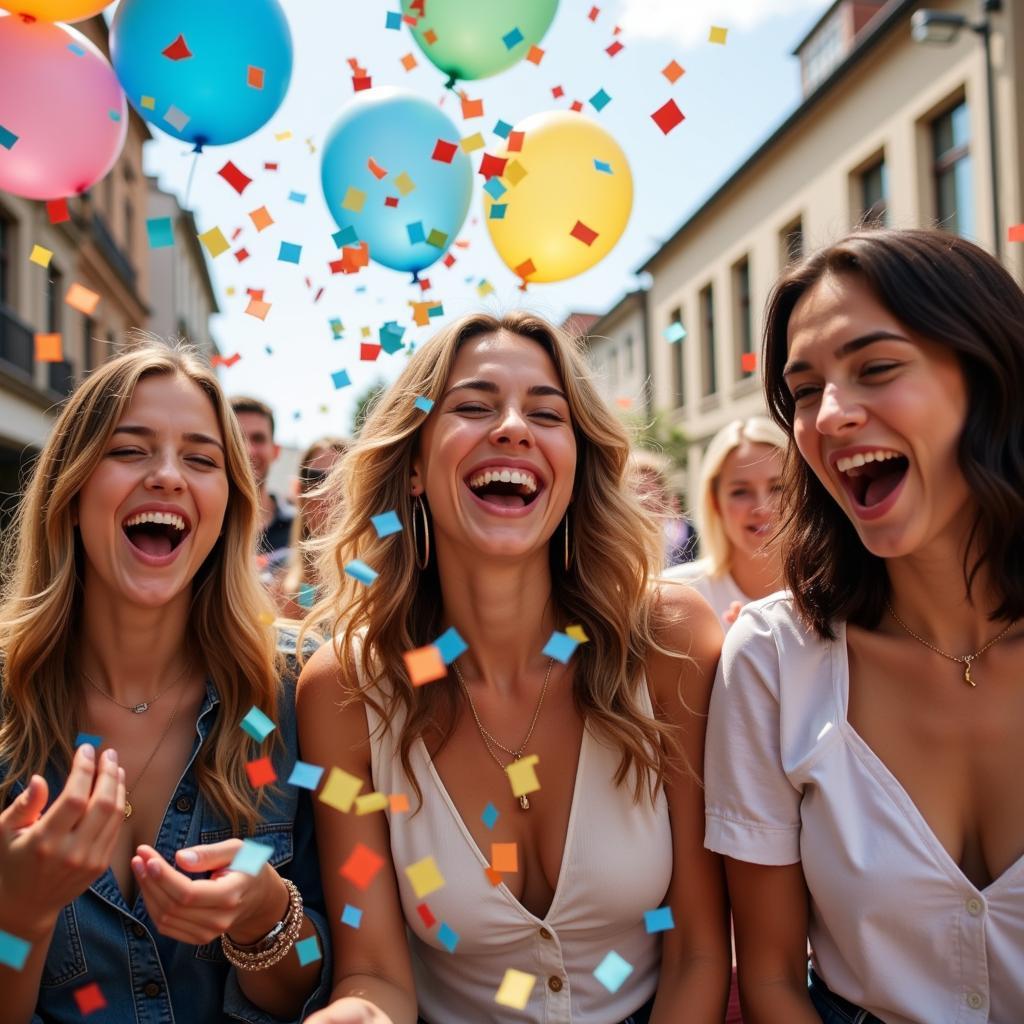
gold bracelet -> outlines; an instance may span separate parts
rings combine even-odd
[[[303,901],[299,890],[290,880],[281,878],[289,892],[289,903],[284,917],[258,942],[250,946],[241,946],[233,942],[225,932],[221,937],[221,945],[226,958],[232,965],[241,970],[254,971],[266,969],[280,962],[292,949],[301,931],[303,919]]]

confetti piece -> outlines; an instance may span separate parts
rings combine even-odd
[[[674,321],[667,326],[664,331],[664,336],[669,343],[674,343],[682,341],[688,334],[680,321]]]
[[[537,271],[532,259],[527,259],[514,268],[514,273],[525,281],[530,275]]]
[[[757,356],[755,352],[741,353],[741,369],[743,373],[750,374],[755,372],[757,364]]]
[[[22,970],[31,950],[31,943],[0,929],[0,963],[19,971]]]
[[[417,396],[413,403],[416,408],[425,413],[429,413],[433,409],[434,402],[430,399],[423,396]]]
[[[46,208],[48,219],[51,224],[58,224],[66,222],[71,219],[67,199],[65,198],[60,198],[46,202]]]
[[[571,236],[579,240],[589,247],[595,241],[598,236],[598,232],[594,231],[580,221],[577,221],[570,233]]]
[[[102,747],[102,737],[98,735],[83,732],[79,732],[76,737],[74,744],[75,749],[84,744],[92,745],[97,751]]]
[[[276,727],[275,723],[261,710],[253,705],[240,722],[241,729],[258,742],[262,742]]]
[[[439,162],[450,164],[456,153],[458,148],[456,144],[450,142],[442,139],[437,139],[432,155],[432,159]]]
[[[610,96],[602,87],[589,99],[589,103],[593,106],[596,111],[600,112],[611,100]]]
[[[332,373],[331,377],[335,390],[340,389],[351,385],[350,377],[346,369],[342,369]]]
[[[291,191],[288,196],[288,200],[301,205],[305,205],[307,198],[307,194],[295,191]]]
[[[356,798],[364,783],[362,779],[334,765],[330,771],[326,782],[318,797],[320,801],[344,813],[348,813],[352,808]]]
[[[507,968],[502,981],[493,1000],[500,1005],[524,1011],[529,1001],[536,983],[536,976],[511,968]]]
[[[420,900],[445,886],[445,880],[432,856],[428,856],[404,868],[405,873],[415,893],[417,899]]]
[[[669,82],[673,84],[681,77],[685,74],[685,70],[677,61],[673,59],[662,69],[661,73]]]
[[[360,928],[363,913],[362,909],[346,904],[340,918],[341,922],[349,927],[356,929]]]
[[[362,815],[387,810],[389,806],[389,799],[386,793],[374,792],[357,797],[355,803],[355,814]]]
[[[271,308],[271,304],[259,299],[251,299],[244,312],[262,321],[265,320]]]
[[[594,161],[594,166],[597,171],[607,174],[613,174],[612,166],[608,163],[595,158]]]
[[[541,63],[545,54],[545,50],[535,45],[531,46],[525,59],[532,64],[539,66]]]
[[[1008,230],[1008,241],[1011,243],[1024,242],[1024,224],[1010,226]]]
[[[281,241],[278,256],[279,261],[295,264],[299,263],[301,258],[302,246],[294,243]]]
[[[527,172],[523,165],[516,160],[513,160],[507,165],[504,176],[505,181],[512,187],[516,186],[522,179],[526,177]]]
[[[502,120],[498,120],[493,129],[493,133],[503,139],[507,139],[512,130],[513,126]]]
[[[491,868],[500,873],[518,873],[518,843],[491,843]]]
[[[485,179],[485,180],[495,176],[499,177],[503,175],[506,169],[507,159],[494,156],[493,154],[485,153],[482,159],[479,172]]]
[[[291,139],[293,135],[292,131],[288,130],[279,133],[275,133],[275,140],[279,142],[287,141]]]
[[[146,224],[148,239],[150,248],[161,248],[174,246],[173,225],[170,217],[147,219]]]
[[[499,817],[499,812],[493,803],[489,802],[481,815],[481,819],[484,824],[489,830],[493,829]]]
[[[98,984],[93,982],[74,990],[74,998],[80,1014],[86,1016],[98,1010],[106,1008],[108,1004]]]
[[[466,153],[471,153],[483,148],[486,144],[482,134],[478,132],[470,136],[464,138],[460,140],[460,148]]]
[[[390,510],[371,517],[371,522],[373,525],[378,537],[382,538],[402,531],[403,527],[395,510]]]
[[[227,161],[221,169],[217,172],[240,196],[253,180],[243,172],[231,161]]]
[[[18,142],[19,136],[2,125],[0,125],[0,146],[8,150],[12,149],[14,145]]]
[[[296,597],[296,602],[299,606],[308,610],[312,607],[315,602],[317,594],[317,589],[313,584],[303,582],[300,587]],[[328,410],[326,406],[320,406],[320,412],[327,412]]]
[[[553,98],[558,99],[564,97],[564,89],[560,86],[556,86],[551,89]]]
[[[600,12],[600,8],[596,6],[592,6],[587,16],[592,22],[596,22]]]
[[[60,333],[36,333],[34,337],[35,357],[36,362],[58,363],[63,361],[62,342],[62,337]]]
[[[468,646],[454,627],[450,627],[435,641],[433,646],[437,649],[444,664],[449,665],[468,650]]]
[[[728,29],[724,27],[711,26],[708,39],[709,43],[720,45],[726,45]]]
[[[332,234],[332,239],[339,249],[357,242],[358,240],[355,228],[351,226],[347,226]]]
[[[596,979],[607,989],[612,993],[617,992],[625,980],[633,971],[633,966],[614,951],[610,951],[593,972]]]
[[[437,935],[438,940],[450,953],[454,953],[459,941],[459,936],[446,922],[442,922],[439,928]]]
[[[54,252],[38,244],[34,244],[29,257],[31,262],[45,268],[49,267]]]
[[[505,771],[509,779],[513,793],[516,798],[539,790],[541,787],[536,774],[535,767],[539,762],[539,755],[529,755],[506,766]]]
[[[266,756],[246,763],[245,768],[250,784],[254,788],[259,788],[264,785],[271,784],[277,780],[277,776],[270,758]]]
[[[183,60],[192,57],[192,53],[189,49],[183,35],[179,34],[176,39],[163,50],[162,54],[170,60],[175,61]]]
[[[361,361],[375,361],[379,355],[381,350],[380,346],[375,344],[363,343],[360,347],[360,357]]]
[[[501,37],[502,41],[506,47],[510,51],[524,41],[524,37],[522,32],[517,26]]]
[[[296,942],[294,947],[300,963],[303,967],[321,960],[322,955],[316,934],[311,936]]]
[[[433,644],[404,652],[403,658],[410,680],[414,686],[420,686],[433,681],[444,678],[447,674],[446,666],[437,648]]]
[[[495,289],[486,279],[482,279],[477,286],[477,290],[479,297],[483,298],[494,293]]]
[[[483,99],[473,99],[463,96],[461,99],[461,111],[463,119],[467,120],[483,116],[484,112]]]
[[[427,244],[442,249],[447,245],[448,235],[435,228],[430,231],[426,239]]]
[[[366,890],[373,879],[384,865],[384,859],[364,844],[358,842],[355,847],[339,871],[341,875],[362,890]]]
[[[426,928],[431,929],[436,923],[436,919],[431,912],[427,903],[420,903],[416,908],[418,913]]]
[[[507,204],[500,204],[494,203],[491,207],[488,214],[488,219],[503,220],[507,211]]]
[[[254,66],[247,66],[247,85],[252,88],[258,90],[262,90],[264,86],[265,74],[264,69]]]
[[[182,132],[191,119],[188,115],[176,107],[172,105],[168,109],[163,118],[170,125],[178,132]]]
[[[670,99],[650,116],[665,135],[669,133],[685,119],[674,100]]]
[[[410,52],[402,57],[399,61],[407,72],[412,70],[418,66],[418,63],[414,55]]]
[[[402,793],[398,794],[390,794],[389,801],[390,812],[393,814],[405,813],[409,811],[410,807],[409,800],[407,794]]]
[[[377,180],[381,180],[386,177],[388,173],[386,169],[379,165],[373,157],[370,157],[367,164],[368,168]]]
[[[349,186],[342,202],[342,208],[354,212],[361,212],[364,206],[366,198],[366,193],[354,186]]]
[[[86,316],[92,316],[96,309],[100,300],[100,295],[94,292],[75,281],[70,287],[65,297],[65,303],[72,308]]]
[[[563,663],[567,663],[578,645],[578,641],[564,632],[554,631],[545,646],[542,653]]]
[[[229,866],[230,870],[238,871],[256,877],[273,854],[275,849],[271,846],[248,839],[244,839],[242,847],[238,851]]]
[[[391,30],[400,30],[402,22],[402,16],[401,12],[395,11],[386,12],[385,28]]]
[[[363,75],[356,75],[352,77],[353,89],[356,92],[372,89],[372,77]]]
[[[313,791],[318,787],[324,771],[322,767],[297,760],[288,779],[288,784]]]
[[[616,40],[604,50],[610,58],[614,58],[624,47],[620,41]]]
[[[215,227],[197,236],[207,250],[212,258],[217,257],[229,249],[229,244],[219,227]]]
[[[414,190],[416,186],[407,172],[404,171],[395,177],[394,184],[402,196],[406,196]]]
[[[154,110],[156,105],[155,98],[150,96],[143,95],[140,99],[140,105],[143,109]]]
[[[582,626],[578,625],[569,625],[565,631],[566,635],[575,640],[580,644],[589,642],[589,638],[584,631]]]
[[[273,224],[274,221],[266,206],[263,206],[250,212],[248,216],[258,232],[261,232]]]
[[[504,883],[502,874],[489,866],[484,869],[485,875],[492,886],[496,887]]]
[[[583,104],[578,100],[574,100],[570,105],[570,109],[574,112],[581,112],[583,108]]]
[[[645,929],[649,933],[654,933],[674,929],[674,922],[671,907],[666,906],[653,910],[645,911],[644,916]]]
[[[417,244],[425,241],[425,236],[422,222],[417,221],[406,225],[407,234],[411,244]]]

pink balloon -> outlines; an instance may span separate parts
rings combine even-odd
[[[128,115],[125,98],[110,64],[96,46],[77,30],[55,23],[26,21],[15,15],[0,16],[0,189],[26,198],[45,200],[82,194],[110,171],[123,147],[126,136]]]

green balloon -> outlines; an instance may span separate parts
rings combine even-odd
[[[558,0],[402,0],[403,13],[417,18],[417,24],[410,27],[415,40],[428,59],[449,77],[448,86],[459,80],[472,80],[492,76],[510,68],[524,58],[532,47],[540,42],[554,18]],[[435,41],[428,43],[427,35]]]

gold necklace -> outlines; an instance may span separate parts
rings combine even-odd
[[[124,704],[114,698],[97,684],[83,669],[80,670],[82,677],[98,692],[107,699],[118,706],[135,714],[145,713],[151,706],[177,684],[189,670],[190,666],[187,662],[184,669],[169,686],[150,699],[133,705]]]
[[[1008,633],[1018,620],[1014,620],[1003,630],[976,652],[970,654],[957,656],[946,653],[916,633],[896,614],[888,600],[886,604],[889,612],[900,626],[912,637],[938,654],[947,659],[964,665],[964,681],[972,687],[977,685],[971,674],[971,663]]]
[[[488,753],[503,772],[508,768],[501,761],[491,744],[511,756],[513,763],[521,758],[533,734],[548,687],[554,662],[550,657],[542,689],[529,729],[518,750],[510,750],[493,737],[485,728],[482,723],[462,674],[456,662],[451,662],[458,681],[467,699],[471,712]],[[527,795],[523,794],[518,798],[520,806],[523,810],[528,810],[530,805]]]

